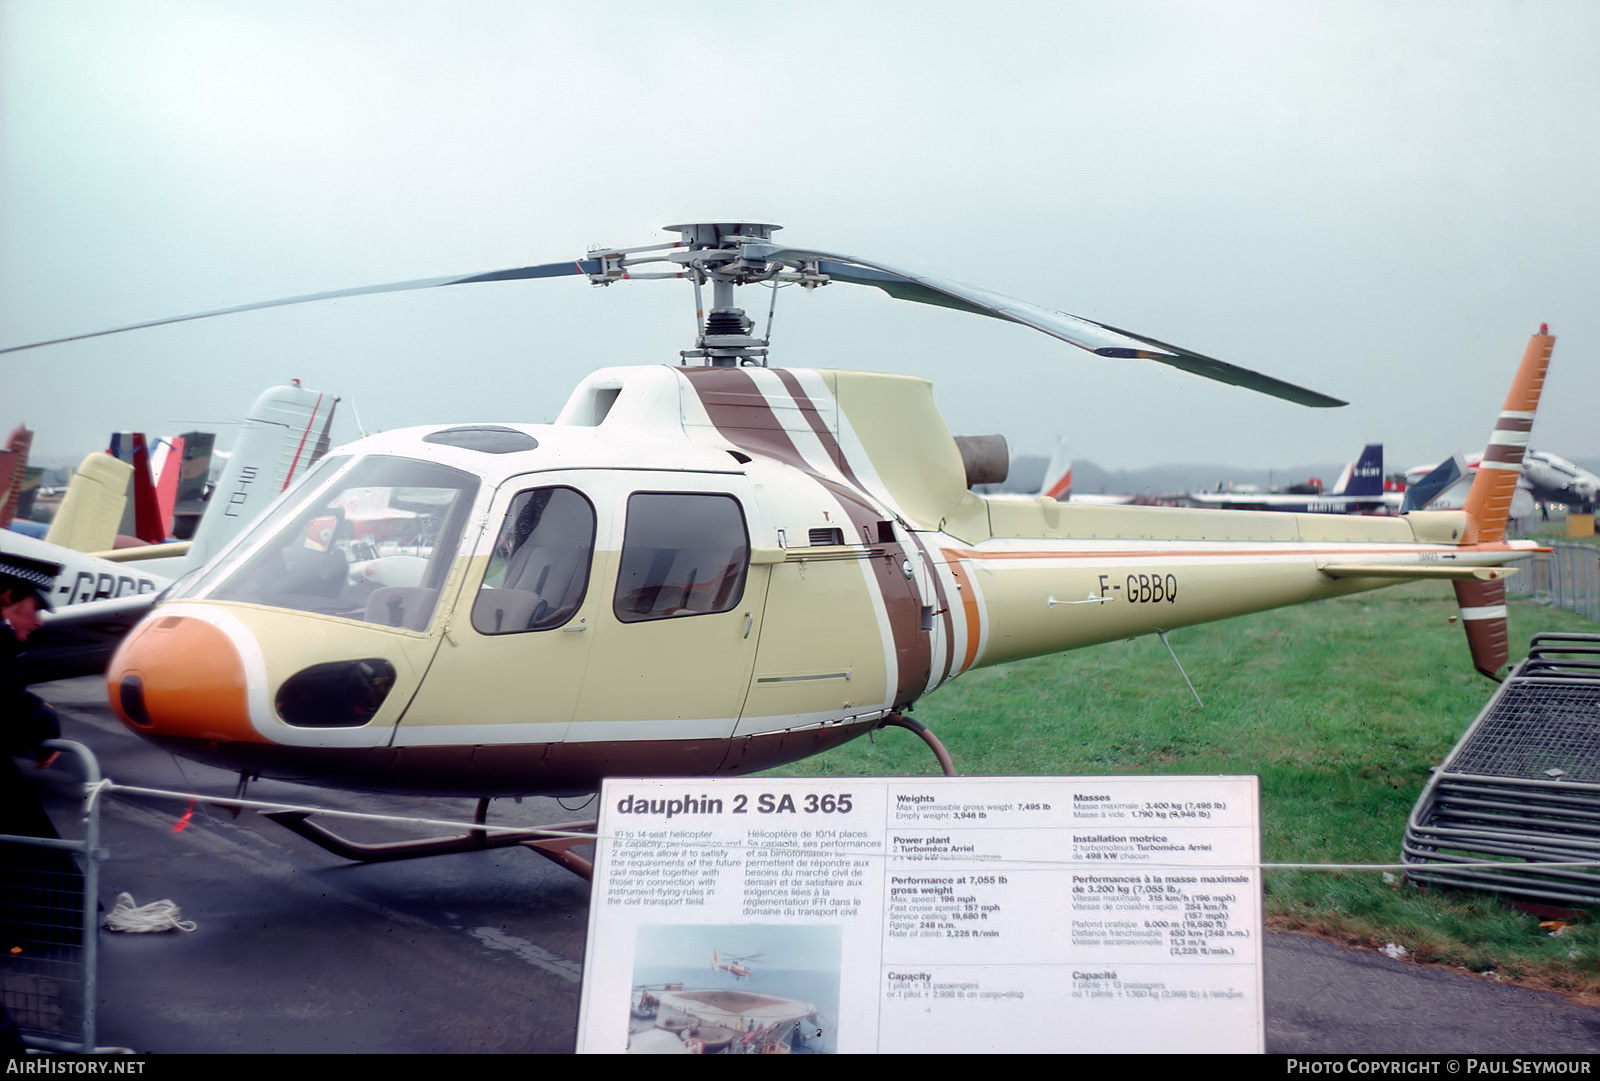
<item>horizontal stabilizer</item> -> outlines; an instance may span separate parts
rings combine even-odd
[[[1429,565],[1425,566],[1411,566],[1379,564],[1318,564],[1318,570],[1332,578],[1366,578],[1473,581],[1487,582],[1500,580],[1518,572],[1514,567],[1481,567]]]
[[[128,563],[182,556],[189,552],[191,544],[188,540],[168,543],[136,546],[92,553],[95,558],[117,563]]]

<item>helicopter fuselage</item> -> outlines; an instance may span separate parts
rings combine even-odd
[[[948,680],[977,667],[1393,584],[1381,568],[1497,566],[1526,553],[1518,542],[1468,543],[1463,513],[1418,513],[1392,518],[1081,505],[972,493],[959,450],[922,379],[856,372],[668,367],[602,369],[578,387],[554,425],[435,426],[383,434],[337,450],[207,568],[181,585],[124,643],[108,671],[112,704],[132,729],[192,756],[263,774],[346,786],[475,796],[593,792],[602,777],[744,774],[819,753],[863,733]]]

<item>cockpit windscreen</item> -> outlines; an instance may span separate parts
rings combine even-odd
[[[474,475],[435,463],[374,455],[360,460],[308,500],[293,500],[257,525],[227,560],[205,578],[191,596],[307,611],[413,630],[427,629],[456,553],[479,483]]]

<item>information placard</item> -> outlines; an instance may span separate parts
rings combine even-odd
[[[603,789],[577,1049],[587,1052],[1088,1052],[1261,1051],[1264,1039],[1257,781],[1254,777],[1055,777],[1043,778],[612,780]]]

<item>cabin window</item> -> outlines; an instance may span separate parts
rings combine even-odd
[[[725,612],[735,607],[742,598],[749,557],[748,533],[740,503],[730,495],[691,493],[636,493],[630,496],[614,604],[616,618],[625,623]]]
[[[557,628],[570,620],[581,605],[586,592],[595,537],[596,517],[588,498],[570,487],[547,487],[520,492],[513,501],[496,540],[484,581],[472,610],[472,627],[486,636]]]

